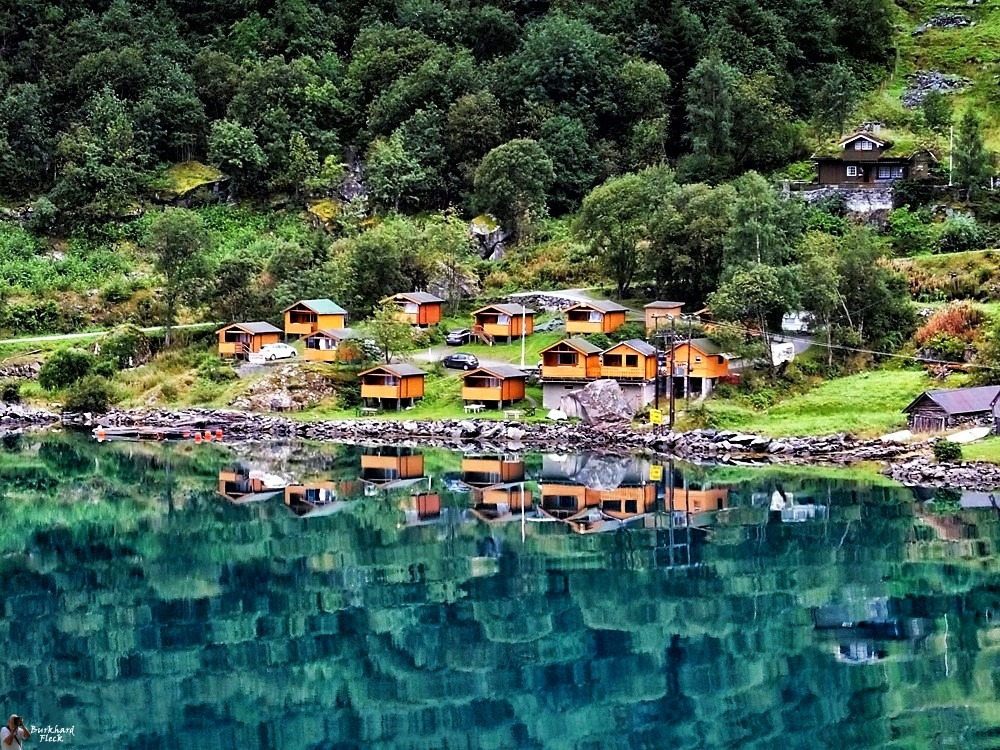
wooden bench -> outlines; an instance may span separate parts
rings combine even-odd
[[[504,415],[504,419],[510,421],[519,420],[523,417],[524,413],[522,410],[514,409],[509,410],[505,410],[503,413]]]
[[[474,413],[478,414],[485,410],[485,404],[474,403],[472,404],[465,404],[464,409],[465,413]]]

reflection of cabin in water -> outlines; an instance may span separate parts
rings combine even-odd
[[[356,486],[356,482],[316,481],[307,483],[287,486],[284,491],[284,504],[297,516],[301,517],[327,515],[342,510],[350,499]]]
[[[525,465],[522,457],[510,455],[474,455],[463,457],[461,465],[461,481],[474,489],[478,489],[502,483],[521,482],[525,480]]]
[[[368,450],[360,456],[361,468],[360,480],[366,484],[377,489],[392,489],[408,486],[425,481],[424,470],[424,456],[406,448],[377,448]]]
[[[623,520],[654,511],[656,504],[656,485],[648,481],[649,461],[633,457],[583,456],[564,456],[544,455],[540,485],[540,506],[543,512],[558,519],[568,520],[580,517],[592,509],[598,509],[610,517]]]
[[[534,500],[533,492],[524,486],[526,473],[523,459],[517,456],[507,455],[482,455],[463,457],[461,468],[461,481],[472,489],[473,511],[484,520],[496,520],[509,515],[512,511],[531,508]]]
[[[410,495],[400,503],[400,508],[403,512],[406,526],[412,526],[434,523],[441,519],[442,515],[441,497],[438,493],[424,492],[417,492]]]
[[[270,477],[263,472],[251,470],[237,466],[220,470],[218,476],[218,493],[234,504],[242,504],[266,500],[282,492],[282,486],[275,486],[277,477]]]

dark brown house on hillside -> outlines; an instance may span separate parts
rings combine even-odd
[[[906,407],[902,411],[908,415],[908,425],[912,431],[927,432],[941,431],[955,426],[977,424],[989,424],[993,416],[994,404],[1000,395],[1000,386],[983,386],[968,388],[948,389],[925,391]]]
[[[888,185],[898,179],[927,179],[930,175],[930,169],[938,160],[929,149],[919,148],[906,150],[895,146],[891,141],[869,132],[857,132],[846,137],[828,152],[814,154],[812,160],[817,167],[819,184],[855,187],[880,187]]]

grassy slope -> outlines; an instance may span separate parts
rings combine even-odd
[[[1000,72],[1000,0],[985,0],[975,7],[964,3],[945,0],[912,0],[908,2],[897,2],[897,34],[898,60],[894,72],[864,108],[871,114],[898,109],[900,97],[905,88],[907,75],[919,70],[934,70],[964,76],[974,81],[970,88],[954,97],[956,114],[972,107],[985,121],[988,145],[995,151],[1000,151],[1000,99],[995,78]],[[913,29],[936,14],[945,11],[963,13],[975,21],[975,25],[956,29],[932,29],[917,37],[910,36]]]
[[[886,433],[905,426],[905,416],[900,412],[916,395],[931,386],[931,382],[923,371],[903,370],[880,370],[828,381],[801,395],[794,396],[764,411],[759,412],[731,401],[709,401],[708,408],[714,418],[712,423],[721,427],[748,430],[778,437],[786,436],[848,432],[866,436]]]

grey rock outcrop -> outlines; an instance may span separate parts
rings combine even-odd
[[[920,106],[928,93],[932,91],[937,91],[943,93],[954,93],[971,86],[972,81],[964,77],[932,70],[933,71],[919,71],[910,75],[907,89],[901,97],[902,104],[906,107],[913,108]]]
[[[610,379],[602,379],[588,383],[583,389],[568,393],[560,400],[560,410],[568,416],[582,419],[584,423],[600,429],[606,429],[630,424],[635,412],[634,408],[625,396],[617,381]]]
[[[959,13],[947,12],[937,14],[924,23],[916,27],[912,33],[912,36],[918,36],[923,34],[933,28],[941,28],[946,29],[953,28],[957,28],[974,25],[974,22],[966,15]]]

